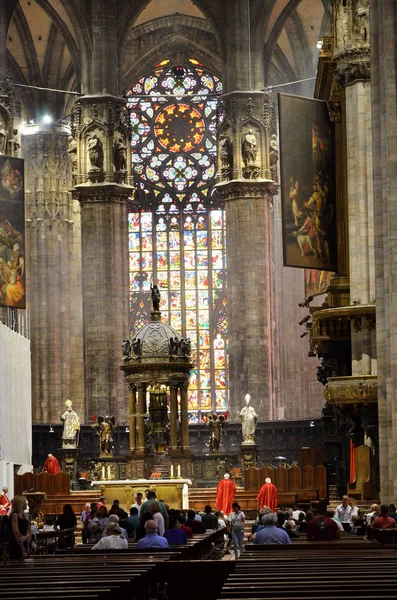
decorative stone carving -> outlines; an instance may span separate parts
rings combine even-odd
[[[361,48],[347,48],[336,55],[334,57],[337,63],[337,67],[335,73],[335,77],[338,84],[343,87],[344,86],[350,85],[356,81],[366,81],[370,79],[370,47],[363,47]]]
[[[6,154],[8,135],[8,131],[6,130],[6,126],[4,121],[0,115],[0,154]]]
[[[219,138],[219,153],[221,164],[221,172],[222,180],[227,181],[232,179],[233,169],[233,145],[230,137],[226,133],[222,133]]]
[[[249,394],[246,394],[245,399],[245,406],[241,410],[239,415],[242,422],[243,445],[249,444],[253,444],[254,440],[255,432],[258,416],[253,406],[250,405],[251,398]]]
[[[271,173],[271,177],[274,181],[278,181],[277,168],[277,164],[279,160],[279,147],[277,135],[275,133],[271,135],[270,141],[269,154],[270,169]]]
[[[113,147],[113,160],[115,169],[117,173],[123,172],[127,173],[127,145],[119,133],[117,138],[114,140]]]
[[[377,402],[378,396],[378,383],[376,375],[367,375],[365,376],[349,376],[345,377],[329,378],[324,390],[324,398],[328,404],[336,404],[341,405],[346,404],[369,403]]]
[[[260,168],[256,165],[258,153],[258,141],[253,129],[251,127],[243,137],[242,144],[242,149],[241,149],[244,166],[243,171],[243,177],[246,179],[255,179],[259,178],[260,174]]]
[[[74,139],[72,135],[71,134],[68,138],[68,146],[67,151],[70,161],[72,168],[72,173],[74,177],[77,173],[78,168],[77,147],[77,143],[75,139]]]
[[[339,85],[344,86],[349,85],[356,81],[367,81],[370,77],[370,55],[369,22],[369,0],[336,0],[334,3],[334,32],[335,42],[334,59],[336,63],[335,77]]]

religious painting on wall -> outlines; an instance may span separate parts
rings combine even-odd
[[[0,155],[0,306],[14,308],[25,308],[25,232],[24,201],[24,160]]]
[[[283,244],[284,265],[326,271],[337,271],[336,207],[335,154],[333,129],[326,102],[283,94],[279,94],[280,147]]]
[[[305,297],[318,295],[325,294],[330,282],[333,272],[311,269],[305,269],[304,273],[305,275]]]

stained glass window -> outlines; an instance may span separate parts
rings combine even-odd
[[[188,393],[190,422],[198,422],[211,411],[224,413],[228,407],[227,368],[228,330],[226,286],[226,243],[224,207],[214,193],[216,150],[216,129],[220,119],[217,96],[222,92],[222,84],[218,78],[206,72],[198,61],[191,59],[188,66],[170,66],[170,60],[161,61],[154,73],[139,80],[128,94],[128,106],[131,118],[132,134],[132,158],[136,190],[129,217],[130,285],[131,329],[134,330],[150,320],[150,283],[157,282],[161,288],[161,303],[162,319],[191,341],[196,368],[192,371]]]

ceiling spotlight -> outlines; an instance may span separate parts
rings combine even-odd
[[[317,49],[321,50],[323,46],[323,42],[322,40],[318,40],[316,45]]]
[[[47,114],[45,116],[44,114],[42,121],[44,122],[42,123],[48,124],[52,123],[53,120],[51,116]]]

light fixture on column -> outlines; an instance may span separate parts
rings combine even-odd
[[[51,433],[51,434],[55,432],[55,431],[51,424],[50,425],[49,429],[49,433]]]
[[[126,426],[125,433],[130,433],[130,431],[129,426]]]
[[[323,42],[324,41],[321,40],[317,41],[316,45],[317,49],[321,50],[323,46]]]
[[[51,116],[49,114],[45,114],[42,119],[42,122],[45,124],[51,124],[53,120]]]

